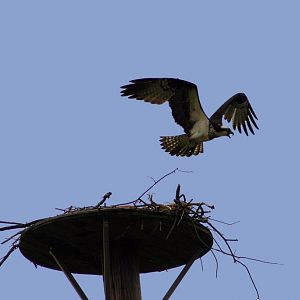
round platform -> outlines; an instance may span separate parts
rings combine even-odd
[[[140,267],[140,273],[166,270],[186,264],[199,248],[203,250],[200,257],[207,253],[212,248],[213,240],[211,232],[204,225],[196,224],[190,217],[184,217],[178,226],[175,226],[167,240],[166,238],[171,229],[175,219],[174,213],[124,207],[122,208],[109,208],[86,210],[82,210],[45,219],[31,226],[22,233],[19,246],[21,253],[32,262],[38,265],[53,269],[60,270],[48,251],[52,249],[60,260],[67,266],[70,272],[82,274],[95,274],[102,275],[102,234],[103,217],[109,222],[109,240],[114,241],[124,237],[134,241],[138,244]]]

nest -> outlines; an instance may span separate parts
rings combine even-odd
[[[113,193],[107,192],[96,206],[80,207],[71,206],[64,209],[56,208],[62,213],[53,217],[35,220],[27,223],[0,221],[7,226],[0,227],[0,231],[22,229],[4,240],[1,245],[12,241],[11,248],[0,261],[0,267],[16,249],[20,249],[23,255],[36,265],[59,270],[58,266],[51,255],[54,251],[72,273],[89,274],[102,274],[103,266],[103,228],[104,220],[109,226],[109,242],[125,239],[138,246],[140,273],[144,273],[165,270],[186,264],[185,268],[198,258],[211,251],[216,261],[216,276],[218,271],[218,261],[215,252],[232,257],[233,261],[243,266],[246,270],[254,287],[258,299],[259,294],[249,269],[241,260],[245,259],[267,263],[274,263],[243,256],[237,256],[232,250],[230,244],[238,239],[227,239],[211,221],[231,225],[235,223],[227,223],[213,219],[209,215],[215,206],[202,202],[187,201],[185,195],[180,193],[180,185],[177,186],[175,197],[171,203],[163,204],[156,203],[148,192],[163,179],[179,170],[177,169],[163,176],[152,185],[135,200],[130,202],[107,206],[106,202]],[[148,200],[143,200],[144,195],[148,195]],[[213,242],[217,245],[213,249]],[[223,250],[224,244],[227,250]],[[217,236],[221,242],[216,240]]]
[[[102,275],[103,265],[102,267],[103,221],[107,221],[109,225],[109,241],[114,242],[124,238],[138,245],[140,273],[166,270],[186,264],[193,254],[200,249],[199,258],[211,249],[213,242],[212,233],[196,218],[192,218],[186,210],[189,206],[184,206],[180,203],[172,205],[131,205],[90,208],[72,208],[58,216],[44,219],[32,225],[23,232],[20,237],[19,248],[23,255],[35,264],[54,269],[59,269],[48,250],[54,249],[56,253],[72,273]]]

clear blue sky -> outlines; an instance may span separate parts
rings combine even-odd
[[[1,102],[0,117],[1,139],[0,155],[1,205],[0,219],[24,222],[57,214],[55,207],[94,205],[108,190],[113,193],[111,203],[133,200],[153,182],[147,176],[158,178],[177,167],[184,170],[193,170],[192,174],[179,173],[168,178],[153,191],[155,200],[161,202],[172,201],[178,182],[188,197],[214,204],[216,208],[212,217],[226,221],[242,221],[233,227],[220,226],[226,236],[240,239],[233,247],[239,254],[284,263],[284,267],[247,262],[263,299],[294,299],[298,296],[299,258],[298,239],[299,189],[299,144],[298,131],[300,50],[299,41],[299,4],[295,1],[106,1],[1,1],[0,8],[0,96]],[[204,155],[188,159],[170,157],[159,148],[158,136],[180,134],[183,130],[173,122],[168,105],[156,106],[120,97],[120,86],[136,77],[177,77],[197,83],[204,110],[210,114],[234,93],[242,91],[247,94],[259,118],[259,132],[254,136],[247,137],[237,133],[232,139],[222,138],[206,143]],[[219,257],[219,277],[215,279],[215,264],[212,254],[203,257],[204,272],[199,262],[195,264],[174,295],[173,299],[234,299],[255,300],[255,293],[246,272],[228,257]],[[61,272],[36,268],[16,251],[0,270],[0,299],[76,299],[76,295]],[[144,275],[141,279],[144,300],[160,299],[177,275],[180,269]],[[76,276],[90,299],[103,299],[102,279],[95,276]],[[0,256],[5,255],[7,247],[0,247]],[[2,239],[10,234],[1,234]]]

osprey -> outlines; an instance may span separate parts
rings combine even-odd
[[[143,100],[155,104],[162,104],[168,100],[173,116],[176,123],[183,127],[185,134],[174,136],[164,136],[160,137],[161,147],[171,155],[184,156],[198,155],[199,153],[203,153],[203,142],[209,141],[215,138],[233,135],[231,129],[223,126],[222,121],[223,118],[233,124],[233,129],[242,133],[242,129],[247,136],[249,131],[254,134],[253,126],[258,129],[256,122],[257,117],[247,97],[244,93],[238,93],[233,96],[222,105],[217,110],[209,119],[204,112],[200,102],[197,87],[196,85],[190,82],[178,79],[170,78],[144,78],[132,80],[130,84],[122,86],[121,96],[127,96],[131,99]]]

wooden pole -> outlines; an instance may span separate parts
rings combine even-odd
[[[141,300],[141,293],[139,273],[139,267],[138,248],[137,244],[133,241],[126,239],[122,239],[112,242],[110,245],[111,271],[112,294],[109,299],[114,300]]]
[[[110,257],[109,236],[109,225],[108,220],[104,218],[103,221],[103,277],[104,285],[105,299],[108,300],[113,300],[112,295],[111,274]]]

